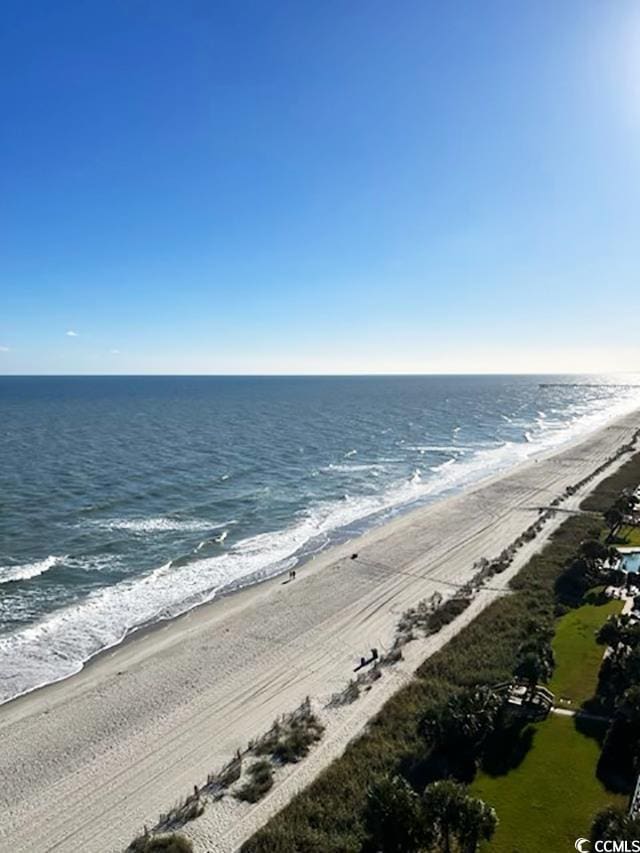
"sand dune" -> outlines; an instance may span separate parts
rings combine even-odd
[[[99,853],[121,850],[140,829],[227,760],[252,737],[266,730],[278,714],[291,710],[309,695],[320,707],[349,680],[355,662],[373,646],[389,648],[399,614],[436,589],[445,593],[470,577],[475,559],[495,556],[538,516],[537,510],[593,470],[631,437],[640,422],[637,412],[615,422],[560,453],[530,463],[453,498],[419,509],[317,557],[300,570],[296,581],[285,585],[278,579],[214,603],[137,637],[96,660],[77,676],[0,707],[0,800],[4,817],[0,825],[0,848],[22,853],[54,850]],[[339,751],[426,655],[441,645],[461,625],[455,624],[428,640],[410,644],[404,663],[386,674],[366,696],[333,716],[322,744],[257,806],[212,806],[188,829],[199,851],[231,851]],[[517,561],[499,580],[503,584],[562,518],[558,517],[546,525],[543,536],[519,552]],[[464,616],[469,619],[499,592],[484,591]],[[563,506],[577,506],[580,494]],[[358,560],[348,559],[357,550]]]

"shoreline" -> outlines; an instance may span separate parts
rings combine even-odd
[[[549,449],[543,450],[512,465],[490,472],[458,487],[454,486],[440,494],[422,498],[365,516],[341,528],[334,529],[335,541],[330,541],[318,551],[291,556],[297,560],[293,567],[298,572],[326,556],[330,558],[333,552],[380,529],[389,527],[407,517],[428,510],[435,505],[443,505],[465,494],[470,494],[488,485],[537,463],[563,453],[587,439],[593,434],[633,415],[635,410],[615,417],[591,429],[580,432],[578,436],[570,438]],[[97,651],[80,663],[79,668],[52,681],[44,682],[0,702],[0,715],[5,707],[13,705],[29,696],[50,689],[79,677],[89,668],[99,663],[103,657],[110,657],[115,651],[182,620],[204,608],[223,605],[235,596],[246,595],[255,588],[280,584],[288,569],[283,569],[265,577],[249,576],[229,585],[211,598],[200,602],[178,614],[151,621],[131,629],[119,640]],[[353,536],[340,536],[354,525],[366,524],[366,530]],[[372,519],[368,525],[366,519]]]
[[[135,632],[118,645],[99,653],[77,674],[24,694],[0,706],[0,731],[10,754],[0,753],[0,767],[7,782],[1,798],[9,817],[0,832],[16,851],[40,849],[45,837],[51,849],[117,850],[181,796],[272,722],[278,714],[292,710],[306,694],[319,701],[348,681],[357,653],[372,641],[384,649],[400,613],[429,591],[467,580],[475,558],[492,557],[537,516],[537,508],[605,461],[618,446],[627,443],[639,422],[638,411],[610,422],[591,434],[479,482],[457,494],[403,513],[357,538],[325,550],[301,566],[296,582],[284,584],[280,575],[203,604],[178,617]],[[370,563],[348,560],[352,550],[364,551]],[[233,847],[197,847],[227,851]]]

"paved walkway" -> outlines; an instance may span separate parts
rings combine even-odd
[[[611,717],[598,715],[585,712],[580,709],[576,710],[556,707],[551,708],[552,713],[562,716],[574,717],[578,716],[583,719],[605,722],[610,722]]]

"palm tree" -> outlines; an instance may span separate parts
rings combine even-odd
[[[620,715],[632,726],[636,729],[640,731],[640,685],[636,684],[625,691],[619,706]]]
[[[433,827],[436,838],[444,853],[451,853],[452,843],[456,839],[459,848],[467,853],[474,853],[481,839],[491,839],[498,823],[495,811],[481,800],[468,795],[464,786],[450,780],[443,780],[431,784],[426,787],[422,797],[426,819]]]
[[[601,627],[597,635],[597,641],[602,644],[610,646],[614,652],[621,646],[627,651],[637,646],[640,641],[640,625],[631,622],[628,614],[610,616]]]
[[[428,848],[433,840],[433,832],[425,820],[420,797],[402,777],[396,776],[379,780],[368,792],[368,822],[370,831],[377,848],[384,853],[417,853]]]
[[[602,562],[608,558],[609,552],[608,547],[596,539],[590,539],[582,542],[579,549],[579,554],[586,562],[590,569],[599,569]]]
[[[521,645],[518,654],[518,662],[514,671],[515,675],[525,681],[529,686],[532,697],[539,682],[547,682],[551,677],[555,664],[554,653],[547,634],[542,632],[538,637],[534,636]]]
[[[608,539],[609,541],[613,540],[615,534],[622,524],[623,520],[623,514],[616,506],[612,507],[604,513],[604,519],[609,529]]]
[[[620,558],[620,553],[615,546],[610,545],[608,548],[608,554],[607,559],[610,567],[614,567],[618,562]]]
[[[460,826],[458,833],[459,844],[463,853],[475,853],[482,840],[489,841],[495,832],[498,822],[495,810],[480,799],[467,796],[466,804],[461,813]]]
[[[594,844],[598,841],[618,840],[635,841],[640,840],[640,821],[636,818],[630,817],[625,811],[609,806],[597,814],[593,822],[591,830],[591,840]]]
[[[617,509],[622,515],[633,513],[637,506],[638,502],[638,498],[633,494],[625,491],[620,496],[614,503],[613,508]]]
[[[548,669],[545,660],[535,649],[521,654],[519,662],[516,669],[516,675],[520,678],[527,682],[532,692],[533,692],[539,682],[547,680],[548,676]]]
[[[502,703],[501,698],[490,687],[476,686],[462,691],[451,697],[444,707],[433,715],[426,718],[423,724],[425,732],[435,738],[448,748],[468,754],[475,754],[495,728],[497,716]]]
[[[494,810],[482,801],[469,795],[463,785],[449,780],[434,782],[426,787],[421,798],[401,776],[379,780],[369,791],[368,801],[368,823],[376,849],[382,853],[423,853],[434,848],[451,853],[453,842],[462,853],[475,853],[481,840],[489,840],[495,831],[498,821]]]

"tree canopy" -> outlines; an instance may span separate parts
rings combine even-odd
[[[425,718],[423,725],[425,733],[434,737],[444,746],[451,749],[475,753],[494,730],[498,714],[503,701],[492,688],[485,686],[476,686],[461,691],[450,698],[445,705]]]
[[[611,806],[599,812],[594,819],[591,830],[591,842],[612,840],[619,841],[623,839],[627,841],[640,840],[640,820],[630,817],[625,811]]]
[[[465,853],[475,853],[481,840],[491,839],[498,822],[495,811],[483,801],[468,794],[465,786],[450,780],[438,781],[426,786],[421,798],[401,776],[381,780],[370,789],[368,800],[369,827],[376,849],[383,853],[425,853],[432,850],[440,850],[449,853],[454,847]]]

